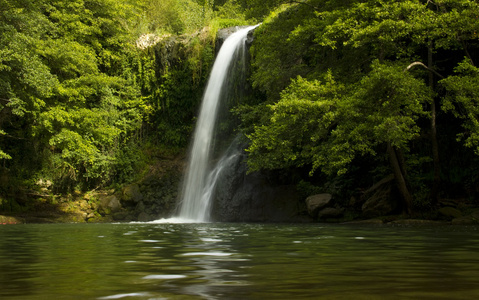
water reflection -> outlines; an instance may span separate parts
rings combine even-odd
[[[231,240],[231,232],[235,231],[232,227],[220,228],[210,225],[184,224],[168,231],[175,230],[176,234],[170,236],[167,241],[168,245],[163,252],[158,253],[164,262],[165,257],[168,257],[167,264],[162,266],[159,271],[167,272],[164,274],[149,275],[159,279],[165,276],[185,276],[183,282],[168,282],[170,292],[176,292],[183,295],[195,295],[207,299],[220,299],[226,294],[231,294],[232,290],[234,286],[240,287],[248,284],[243,278],[242,274],[238,276],[238,267],[241,266],[240,262],[245,260],[233,247]],[[165,230],[165,226],[155,226],[159,231]],[[241,289],[236,292],[241,296]]]
[[[305,225],[225,224],[83,224],[53,225],[36,225],[5,226],[0,229],[0,299],[269,299],[476,299],[479,294],[479,232],[475,227],[448,227],[416,228],[331,226]]]
[[[34,278],[40,275],[35,267],[39,260],[38,250],[29,246],[30,241],[39,241],[40,237],[37,230],[24,231],[22,225],[18,226],[12,226],[11,230],[4,230],[0,236],[1,240],[0,255],[0,283],[8,282],[8,285],[0,285],[1,289],[0,296],[3,294],[10,294],[18,296],[27,295],[31,293],[35,290],[35,283],[27,279]],[[17,268],[18,265],[29,266],[28,268]]]

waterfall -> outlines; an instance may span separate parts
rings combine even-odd
[[[232,158],[224,157],[219,160],[218,164],[211,170],[209,165],[211,157],[213,136],[215,131],[215,124],[217,123],[218,107],[220,103],[227,80],[228,73],[237,52],[244,50],[246,40],[248,32],[257,27],[258,25],[241,29],[230,36],[226,39],[221,47],[213,66],[203,98],[198,119],[196,126],[185,178],[182,189],[179,218],[183,219],[187,219],[194,222],[208,222],[213,194],[216,181],[227,160]]]

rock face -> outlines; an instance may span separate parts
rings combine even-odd
[[[247,167],[244,161],[245,155],[240,153],[235,159],[230,161],[230,165],[226,169],[217,183],[216,196],[214,200],[212,215],[214,221],[235,222],[311,222],[312,218],[307,215],[305,204],[301,199],[295,186],[280,184],[274,175],[270,174],[257,172],[252,174],[246,174]]]
[[[258,172],[251,174],[246,174],[245,154],[238,150],[234,159],[228,160],[228,163],[216,184],[216,192],[213,205],[212,216],[214,221],[243,222],[308,222],[313,220],[306,214],[306,207],[294,185],[290,185],[279,180],[277,175],[272,172]],[[240,73],[233,72],[231,81],[242,85],[237,89],[230,86],[229,99],[239,94],[243,95],[248,93],[248,86],[243,84],[244,80]],[[227,37],[239,29],[246,27],[235,27],[218,30],[216,43],[217,52]],[[253,30],[248,34],[247,47],[251,44],[253,37]],[[248,51],[245,58],[246,62],[241,66],[249,66]],[[238,145],[237,149],[244,149],[244,145]],[[246,74],[249,70],[243,70]],[[221,104],[226,107],[226,103]]]
[[[140,188],[138,184],[133,184],[123,188],[121,197],[121,201],[127,203],[132,203],[134,204],[140,202],[143,198],[143,196],[140,190]]]
[[[127,186],[113,195],[119,200],[119,205],[112,204],[112,198],[102,199],[102,208],[105,213],[112,212],[114,220],[125,221],[136,220],[147,221],[171,216],[176,208],[176,204],[183,168],[172,171],[168,171],[161,174],[151,174],[139,182]],[[272,206],[277,205],[282,206],[281,202],[291,203],[282,199],[296,196],[292,188],[281,188],[277,190],[272,187],[262,189],[255,183],[242,181],[241,189],[237,184],[239,179],[233,179],[233,185],[240,194],[232,194],[235,198],[232,203],[221,202],[220,206],[224,207],[221,220],[267,220],[269,215],[276,220],[283,220],[287,218],[278,216],[280,213],[273,209],[267,214],[268,208],[263,208],[265,213],[258,213],[260,206],[265,206],[261,199],[265,198]],[[188,53],[191,40],[197,37],[201,39],[209,36],[206,30],[191,35],[173,36],[166,36],[144,35],[138,41],[137,46],[155,55],[158,69],[165,70],[181,63]],[[242,27],[232,27],[219,30],[215,43],[217,51],[227,37]],[[240,213],[237,208],[231,209],[240,202],[247,204],[241,206]],[[247,205],[252,206],[252,213],[248,212]],[[252,42],[252,34],[248,40]],[[225,212],[236,211],[230,214]]]
[[[181,177],[184,166],[184,160],[182,157],[174,158],[161,159],[151,165],[149,171],[144,178],[137,182],[124,187],[119,191],[113,191],[109,194],[101,196],[99,203],[99,210],[101,214],[110,215],[117,221],[151,221],[157,219],[170,217],[175,211]]]
[[[144,34],[140,36],[136,42],[137,47],[143,50],[149,47],[153,46],[159,42],[163,39],[168,37],[171,35],[163,35],[159,36],[154,34]]]
[[[250,27],[248,26],[233,26],[235,27],[230,27],[221,29],[217,32],[216,36],[215,47],[216,51],[218,51],[223,43],[230,35],[239,30],[245,28]],[[248,36],[247,43],[251,44],[253,39],[252,34],[253,31],[251,31]]]

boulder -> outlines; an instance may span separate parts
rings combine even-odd
[[[146,213],[147,206],[145,205],[143,201],[141,201],[136,205],[135,210],[135,214],[140,215],[142,213]]]
[[[460,218],[462,217],[462,213],[457,209],[452,207],[447,206],[449,207],[444,207],[438,210],[438,213],[442,216],[448,219]]]
[[[143,222],[147,222],[151,220],[152,219],[150,215],[145,212],[141,212],[138,216],[138,221]]]
[[[100,201],[100,210],[105,213],[110,214],[108,213],[113,213],[119,211],[121,208],[121,204],[117,197],[115,195],[111,195],[109,196],[103,197]]]
[[[451,221],[452,224],[457,225],[475,225],[479,224],[479,210],[478,210],[466,216],[455,218]]]
[[[319,219],[338,218],[343,216],[344,211],[345,210],[331,207],[326,207],[318,212],[318,217]]]
[[[112,214],[113,220],[118,221],[129,221],[133,220],[133,216],[127,211],[119,211],[117,212]]]
[[[143,196],[141,192],[138,184],[133,184],[128,186],[127,186],[123,189],[122,194],[121,200],[124,202],[131,203],[136,203],[140,202],[143,198]]]
[[[20,224],[25,223],[25,220],[21,218],[17,217],[8,216],[0,215],[0,225],[13,224]]]
[[[90,203],[89,205],[88,201],[84,200],[80,200],[78,203],[79,208],[83,211],[85,211],[90,208]]]
[[[318,216],[318,212],[322,209],[331,204],[332,195],[330,194],[325,193],[323,194],[319,194],[311,196],[306,199],[307,210],[308,210],[309,215],[315,218]]]

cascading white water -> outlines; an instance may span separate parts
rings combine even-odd
[[[248,32],[257,27],[257,25],[241,29],[234,33],[226,39],[221,47],[213,66],[203,98],[199,116],[196,126],[185,179],[183,185],[182,191],[181,206],[179,214],[179,218],[189,220],[195,222],[208,222],[211,203],[211,198],[215,182],[222,167],[219,165],[210,173],[209,163],[219,103],[228,72],[237,51],[246,45],[245,44]]]

